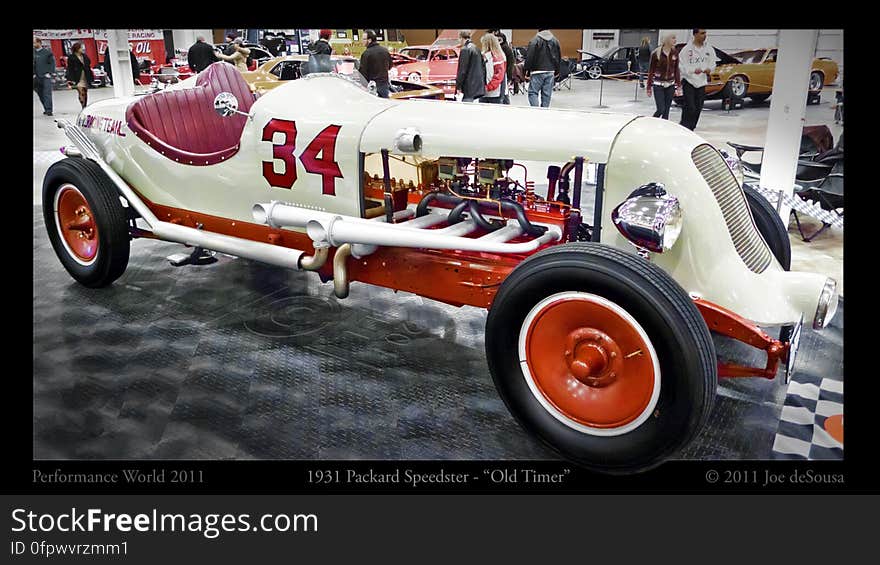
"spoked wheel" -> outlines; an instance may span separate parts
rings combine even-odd
[[[87,287],[102,287],[110,284],[124,272],[129,258],[130,242],[125,210],[120,202],[116,189],[97,164],[84,158],[67,158],[52,165],[47,172],[43,185],[43,215],[49,238],[60,261],[73,278]]]
[[[416,83],[420,83],[421,81],[421,75],[415,72],[408,75],[407,80],[410,82]]]
[[[590,79],[599,79],[602,74],[602,67],[594,64],[586,68],[586,72]]]
[[[497,388],[513,416],[530,432],[569,459],[596,470],[615,473],[637,472],[654,467],[686,445],[704,425],[713,406],[717,377],[714,346],[704,321],[685,291],[660,268],[632,254],[595,243],[571,243],[535,254],[517,267],[501,286],[487,318],[486,341],[487,358]]]

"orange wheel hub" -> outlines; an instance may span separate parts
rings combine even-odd
[[[65,185],[60,188],[56,198],[56,218],[58,230],[70,254],[82,264],[88,264],[94,261],[98,250],[98,231],[92,211],[82,193],[72,185]]]
[[[552,296],[538,304],[527,317],[522,330],[520,345],[521,360],[525,360],[534,387],[555,410],[554,416],[571,426],[587,433],[597,430],[600,436],[631,431],[649,417],[659,395],[659,371],[654,350],[642,327],[624,309],[600,296],[578,292],[569,292]]]

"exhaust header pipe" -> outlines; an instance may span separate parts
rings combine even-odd
[[[519,243],[505,243],[515,236],[513,230],[504,230],[503,234],[489,234],[480,238],[471,238],[445,233],[441,230],[429,230],[408,226],[408,222],[393,224],[306,209],[277,202],[255,204],[252,211],[255,221],[277,227],[304,227],[316,246],[330,245],[336,247],[348,243],[359,245],[457,250],[499,253],[524,253],[533,251],[547,243],[561,239],[562,231],[556,226],[548,225],[545,234],[530,241]],[[411,221],[419,225],[425,220],[418,218]]]

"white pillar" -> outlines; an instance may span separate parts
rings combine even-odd
[[[208,44],[213,44],[213,35],[211,29],[174,29],[172,33],[175,49],[180,51],[185,54],[192,45],[195,44],[197,37],[202,36]]]
[[[761,172],[760,185],[775,192],[782,190],[784,194],[792,195],[805,113],[809,79],[818,30],[786,30],[779,30],[778,50],[768,123]],[[779,211],[784,224],[788,224],[790,207],[783,204]]]
[[[106,54],[110,56],[112,71],[112,76],[114,92],[114,97],[126,97],[134,94],[134,81],[129,54],[130,50],[130,46],[128,40],[128,30],[117,30],[109,29],[107,32],[108,42]]]

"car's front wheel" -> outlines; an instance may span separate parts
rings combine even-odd
[[[603,70],[601,66],[597,64],[592,64],[586,68],[586,72],[588,77],[593,80],[598,79],[602,76]]]
[[[413,72],[408,75],[407,80],[410,82],[417,83],[421,83],[421,76],[419,73]]]
[[[81,157],[70,157],[54,163],[47,171],[43,184],[43,215],[50,241],[61,263],[73,278],[87,287],[101,287],[109,285],[125,272],[129,258],[130,240],[125,209],[113,184],[96,163]]]
[[[817,71],[813,71],[810,76],[809,89],[812,92],[821,91],[824,85],[824,77],[822,73]]]
[[[733,77],[728,81],[729,91],[734,98],[743,98],[747,95],[748,87],[748,80],[742,76],[738,75]]]
[[[614,473],[638,472],[656,466],[688,443],[704,425],[713,405],[717,381],[715,350],[707,326],[687,293],[663,270],[633,254],[596,243],[570,243],[543,251],[522,262],[504,281],[490,309],[486,327],[486,354],[494,382],[509,410],[525,429],[566,457],[591,469]]]

